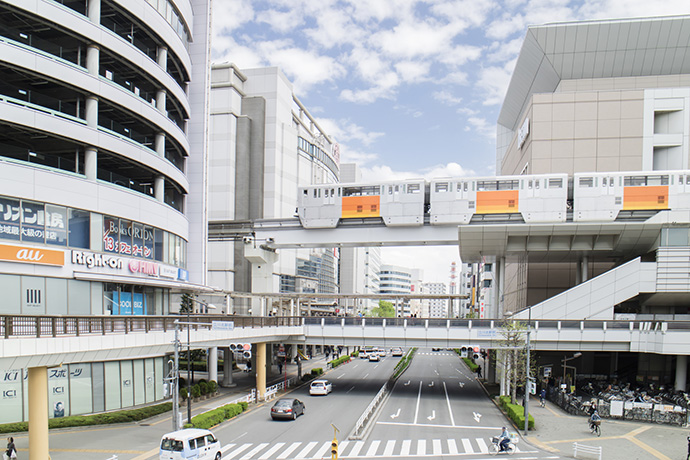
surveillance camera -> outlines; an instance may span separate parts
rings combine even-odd
[[[244,237],[243,240],[245,244],[249,244],[252,243],[252,238],[250,237]]]
[[[271,244],[275,242],[274,238],[267,238],[266,241],[269,244]]]

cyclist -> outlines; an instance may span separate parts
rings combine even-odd
[[[502,432],[500,436],[499,437],[499,445],[500,447],[499,452],[504,452],[508,450],[508,445],[510,441],[510,436],[505,426],[503,427],[502,428]]]
[[[591,415],[589,420],[589,424],[590,430],[593,430],[596,424],[601,421],[601,417],[599,415],[597,410],[594,410]]]
[[[541,407],[543,407],[545,406],[546,390],[544,389],[542,389],[540,393],[540,403]]]

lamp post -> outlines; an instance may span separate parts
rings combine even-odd
[[[563,374],[563,382],[565,385],[566,369],[569,368],[573,369],[574,373],[573,380],[573,384],[575,384],[576,370],[577,369],[573,366],[567,366],[566,363],[570,360],[575,359],[583,355],[582,354],[581,352],[577,352],[571,357],[566,357],[562,360]]]
[[[193,309],[193,305],[187,305],[186,307],[187,323],[186,321],[187,329],[187,422],[190,423],[192,415],[191,408],[191,351],[190,328],[191,323],[190,320],[190,310]],[[216,309],[215,305],[214,305],[201,301],[190,296],[188,298],[192,303],[195,302],[205,306],[210,309]]]
[[[525,420],[524,425],[524,435],[527,436],[528,432],[529,408],[530,380],[530,346],[531,324],[531,304],[528,308],[528,323],[527,327],[526,348],[526,376],[525,395],[524,402],[525,400],[524,415]]]

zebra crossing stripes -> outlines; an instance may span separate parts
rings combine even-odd
[[[347,459],[411,457],[427,457],[438,458],[449,455],[486,454],[490,451],[487,442],[484,438],[463,438],[459,440],[453,439],[437,439],[401,440],[343,441],[339,443],[339,457]],[[295,441],[291,443],[281,442],[271,443],[252,443],[236,444],[232,443],[224,446],[221,450],[224,460],[322,460],[331,458],[331,442],[312,441],[308,442]],[[521,451],[516,448],[516,453]]]

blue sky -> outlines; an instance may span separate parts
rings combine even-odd
[[[528,25],[579,20],[689,14],[690,4],[684,0],[332,0],[213,0],[213,62],[234,62],[240,69],[278,65],[293,83],[295,93],[324,129],[340,144],[342,162],[356,162],[362,170],[364,180],[473,175],[493,175],[495,170],[495,124]],[[443,262],[443,280],[447,279],[449,263]],[[402,260],[410,258],[407,250]]]

